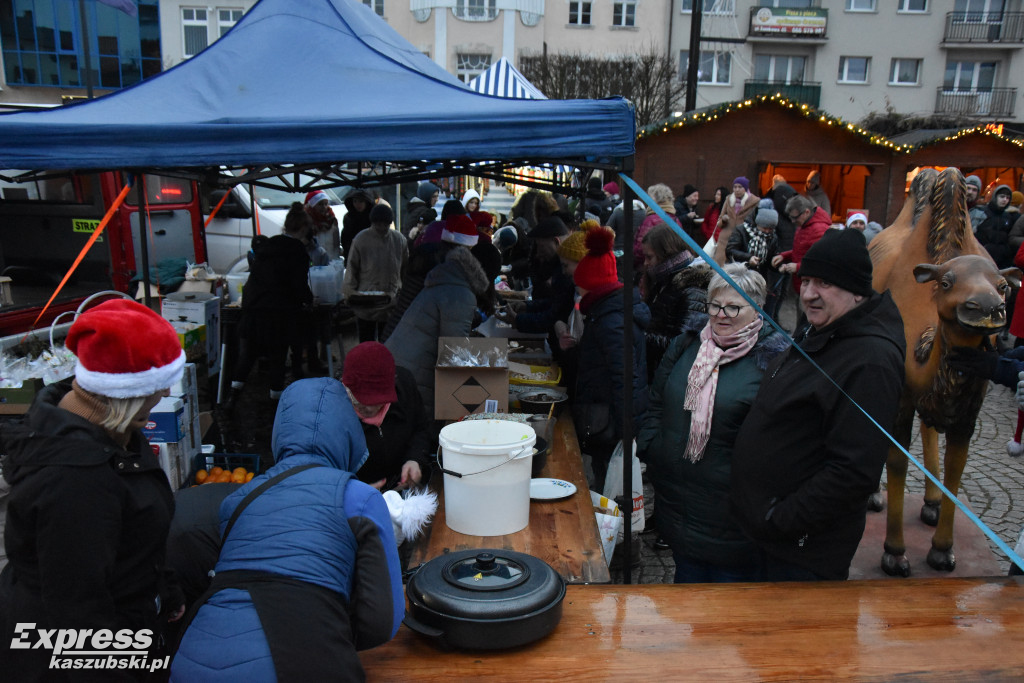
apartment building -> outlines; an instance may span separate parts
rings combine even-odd
[[[848,121],[859,121],[869,113],[890,110],[905,114],[923,115],[940,114],[963,115],[985,121],[1021,121],[1024,80],[1024,13],[1019,0],[703,0],[698,107],[779,92],[791,99],[819,108]],[[693,0],[673,0],[681,12],[669,42],[684,72],[687,62]]]

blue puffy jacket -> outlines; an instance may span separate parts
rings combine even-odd
[[[338,625],[361,650],[392,639],[405,613],[399,560],[388,509],[379,491],[351,477],[368,457],[363,431],[341,383],[329,377],[297,381],[283,393],[275,420],[272,446],[277,464],[226,498],[220,508],[221,534],[235,509],[251,490],[279,473],[301,465],[319,465],[278,482],[258,496],[237,519],[222,548],[215,572],[253,571],[280,575],[326,588],[345,598],[350,623]],[[275,666],[258,612],[248,591],[229,587],[212,595],[200,609],[186,632],[172,666],[172,680],[276,681]],[[308,632],[309,651],[295,654],[316,659],[322,652],[316,627]],[[359,678],[361,671],[348,674]]]

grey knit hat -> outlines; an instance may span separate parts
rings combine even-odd
[[[759,203],[754,221],[756,226],[761,227],[777,227],[779,217],[771,199],[762,199]]]

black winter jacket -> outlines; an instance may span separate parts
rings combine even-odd
[[[622,439],[624,375],[623,371],[624,331],[623,292],[621,288],[595,300],[588,307],[585,299],[581,304],[581,310],[585,315],[584,332],[577,346],[578,358],[576,388],[573,410],[575,424],[582,448],[590,447],[592,455],[609,455],[616,442]],[[648,402],[645,342],[644,332],[650,321],[649,309],[640,299],[639,292],[633,289],[633,343],[632,392],[634,425],[640,427]],[[588,431],[601,432],[598,427],[608,427],[600,443],[588,443]],[[594,422],[594,416],[606,417],[608,421]]]
[[[710,267],[703,265],[684,266],[664,274],[653,281],[647,294],[647,303],[650,310],[650,322],[646,331],[646,342],[648,381],[651,381],[669,344],[686,328],[700,330],[708,319],[706,311],[707,290],[712,274]]]
[[[422,399],[412,374],[406,368],[396,367],[396,386],[397,400],[391,404],[383,422],[380,427],[361,423],[369,453],[368,457],[356,474],[361,481],[372,484],[382,479],[387,480],[384,491],[394,488],[399,481],[402,468],[407,461],[412,460],[419,464],[425,483],[429,478],[431,465],[429,423]]]
[[[769,366],[752,407],[739,432],[734,447],[732,478],[732,508],[743,530],[770,555],[806,569],[825,579],[845,579],[865,526],[867,497],[876,489],[888,451],[888,438],[796,349],[792,348]],[[877,294],[835,322],[799,340],[800,345],[824,371],[886,431],[892,430],[904,382],[905,343],[902,318],[889,293]]]
[[[134,432],[127,448],[120,448],[102,428],[57,406],[60,400],[70,389],[70,381],[47,387],[37,398],[23,422],[7,427],[2,434],[8,453],[4,476],[12,485],[6,521],[6,544],[10,560],[0,580],[0,627],[9,638],[18,622],[35,623],[38,629],[82,628],[120,630],[152,629],[158,635],[158,604],[172,610],[181,605],[181,594],[172,597],[164,574],[165,544],[174,510],[172,489],[142,432]],[[33,654],[43,653],[42,670],[34,656],[20,656],[30,651],[12,650],[5,645],[0,648],[0,669],[7,680],[31,680],[45,675],[49,651],[31,650]]]
[[[997,204],[997,196],[1001,190],[1008,193],[1010,189],[1008,185],[1001,185],[993,191],[991,200],[982,208],[986,216],[978,226],[976,232],[976,237],[992,257],[1000,269],[1013,266],[1013,260],[1017,251],[1010,246],[1010,233],[1019,214],[1007,212],[1004,207],[1000,208]]]

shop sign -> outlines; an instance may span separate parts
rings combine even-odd
[[[820,8],[800,9],[791,9],[762,7],[757,9],[752,18],[751,31],[755,34],[805,36],[811,36],[824,37],[826,33],[828,10]]]
[[[83,219],[72,219],[72,226],[73,232],[80,233],[84,233],[93,234],[98,228],[101,221],[97,220]],[[103,241],[102,235],[96,241]]]

